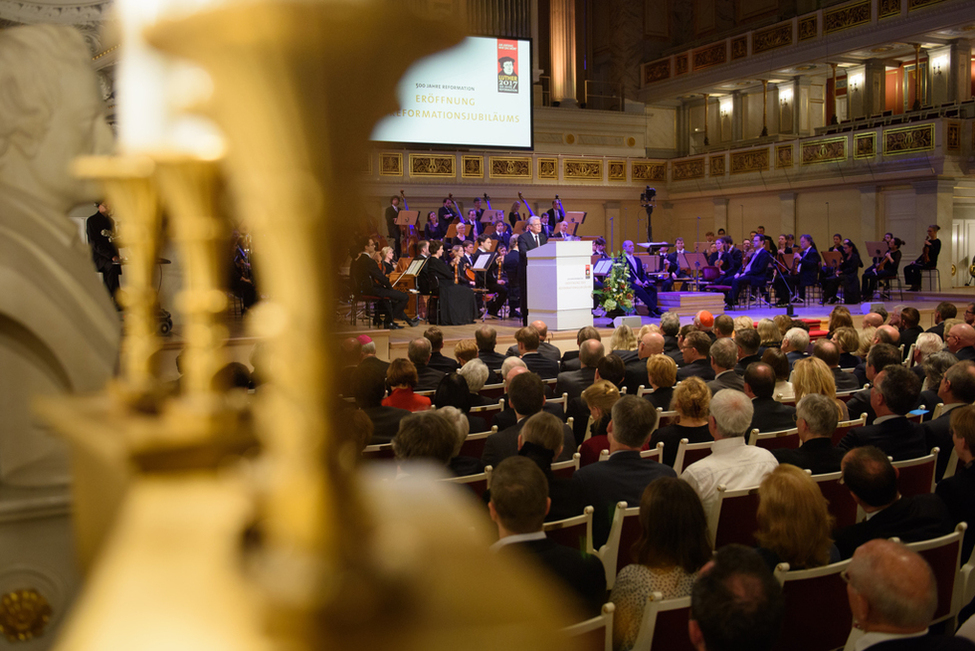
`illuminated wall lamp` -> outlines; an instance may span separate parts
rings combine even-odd
[[[932,63],[932,67],[934,74],[942,74],[944,69],[948,64],[948,55],[941,55],[933,59]]]
[[[731,114],[732,110],[732,100],[728,99],[729,100],[722,100],[719,105],[720,113],[722,117],[726,117]]]
[[[782,106],[784,106],[791,103],[793,98],[793,92],[791,88],[784,88],[779,90],[779,101]]]
[[[854,92],[858,92],[863,82],[863,75],[859,73],[850,76],[849,81],[850,85]]]

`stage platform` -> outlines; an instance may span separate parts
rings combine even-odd
[[[703,309],[715,314],[721,314],[724,310],[724,294],[715,292],[659,292],[658,297],[658,306],[661,311],[675,312],[682,317],[692,317]]]

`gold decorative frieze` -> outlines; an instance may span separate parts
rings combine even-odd
[[[705,174],[705,160],[703,156],[699,158],[680,161],[672,163],[671,172],[672,181],[679,181],[703,178]]]
[[[695,50],[692,55],[695,70],[698,70],[726,63],[727,59],[727,50],[724,40],[711,45]]]
[[[553,158],[538,158],[538,172],[537,177],[540,179],[557,179],[557,159]]]
[[[869,133],[855,134],[854,141],[854,158],[859,159],[874,158],[876,155],[876,133],[873,132]]]
[[[641,162],[635,161],[631,165],[631,181],[666,181],[666,163]]]
[[[462,178],[483,178],[483,157],[479,156],[472,156],[464,155],[462,158]]]
[[[946,150],[950,152],[958,152],[961,148],[961,124],[958,122],[947,122],[946,127],[946,137],[945,141],[946,145]]]
[[[495,157],[491,156],[489,160],[490,178],[523,179],[530,179],[532,176],[532,159],[528,157]]]
[[[623,136],[592,134],[581,134],[578,139],[580,145],[614,147],[618,148],[625,146],[625,140]]]
[[[608,168],[608,181],[617,181],[626,182],[626,163],[622,160],[612,160],[607,162]]]
[[[909,0],[908,9],[910,11],[921,8],[931,5],[936,4],[944,1],[942,0]]]
[[[731,173],[736,174],[765,171],[769,170],[769,148],[767,148],[731,153]]]
[[[726,171],[725,156],[724,154],[710,156],[709,162],[710,166],[710,177],[724,176]]]
[[[847,161],[847,137],[841,137],[805,142],[801,143],[801,161],[802,165],[808,165]]]
[[[34,589],[22,589],[6,593],[0,597],[0,631],[7,639],[11,643],[27,641],[41,636],[50,620],[52,613],[52,608],[46,599]]]
[[[790,143],[785,145],[776,145],[776,166],[778,169],[789,168],[793,167],[794,147]]]
[[[456,158],[452,155],[417,154],[413,153],[409,154],[410,177],[452,177],[456,176],[455,164]]]
[[[601,181],[603,176],[603,161],[595,159],[565,159],[563,162],[563,178],[566,180],[572,180]]]
[[[811,16],[799,19],[798,24],[798,40],[801,41],[817,37],[817,23],[818,19],[816,15]]]
[[[924,151],[934,150],[934,123],[916,126],[888,129],[883,131],[884,145],[884,156]]]
[[[901,10],[901,4],[900,0],[880,0],[880,4],[877,17],[881,19],[899,15]]]
[[[752,53],[757,54],[793,44],[793,36],[791,23],[784,23],[762,30],[754,32],[752,46]]]
[[[670,59],[664,59],[644,65],[644,77],[643,81],[644,85],[652,83],[670,78]]]
[[[403,176],[403,155],[400,153],[380,153],[380,176]]]
[[[676,55],[674,60],[675,62],[675,75],[679,75],[687,73],[689,68],[688,65],[688,57],[686,53],[682,54]]]
[[[863,1],[829,10],[824,12],[824,33],[830,33],[869,23],[871,18],[871,0],[863,0]]]
[[[731,45],[731,59],[734,60],[746,57],[748,53],[747,50],[747,36],[732,38]]]

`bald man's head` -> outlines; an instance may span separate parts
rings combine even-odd
[[[884,320],[882,316],[874,312],[872,312],[863,316],[862,326],[863,328],[872,327],[879,327],[883,324]]]
[[[975,345],[975,327],[964,323],[954,325],[950,330],[946,342],[950,352],[955,353],[961,349]]]
[[[904,634],[925,631],[937,607],[937,584],[931,568],[921,556],[901,544],[882,539],[875,539],[858,547],[853,556],[847,570],[847,593],[854,619],[865,632],[875,631]]]
[[[663,353],[664,345],[664,339],[662,335],[658,333],[648,333],[641,339],[638,354],[639,358],[644,359],[654,355]]]
[[[875,334],[874,343],[887,343],[895,346],[899,345],[900,337],[900,332],[897,327],[890,325],[881,325]]]
[[[537,320],[529,324],[538,331],[540,340],[545,340],[547,337],[547,324],[543,321]]]

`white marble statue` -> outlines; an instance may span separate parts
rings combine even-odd
[[[96,198],[97,186],[74,178],[68,169],[75,156],[111,153],[112,139],[83,37],[68,26],[37,25],[0,30],[0,283],[0,484],[31,486],[61,485],[68,482],[67,445],[52,436],[31,413],[31,399],[39,394],[99,391],[116,368],[121,322],[94,266],[89,249],[66,214],[73,207]]]

